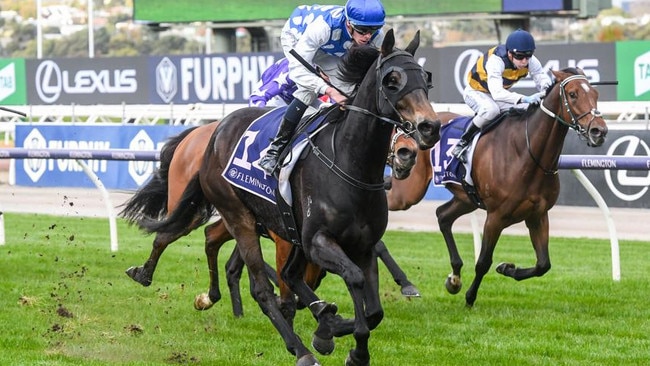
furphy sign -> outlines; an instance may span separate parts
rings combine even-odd
[[[28,90],[28,100],[30,104],[119,104],[126,102],[132,104],[147,103],[147,98],[144,90],[147,86],[146,73],[145,69],[147,65],[146,58],[132,58],[83,59],[79,58],[72,59],[27,60]]]
[[[254,54],[230,54],[223,56],[173,56],[160,58],[154,57],[149,58],[149,80],[155,80],[155,86],[151,87],[149,93],[150,103],[156,104],[173,102],[178,104],[197,103],[247,103],[252,89],[258,81],[262,72],[284,55],[275,53],[256,53]]]
[[[424,68],[434,73],[434,83],[435,87],[430,93],[431,100],[441,103],[463,103],[462,91],[467,84],[467,75],[480,56],[490,48],[489,45],[484,47],[451,47],[435,49],[424,49],[418,50],[418,55],[426,60]],[[540,45],[535,53],[546,70],[558,70],[570,67],[578,67],[582,69],[590,81],[616,80],[616,72],[614,58],[614,44],[600,44]],[[532,78],[528,77],[515,84],[511,90],[523,94],[530,94],[536,92]],[[609,86],[599,87],[600,100],[616,100],[616,88]]]

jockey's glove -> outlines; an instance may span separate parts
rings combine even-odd
[[[521,98],[521,102],[523,103],[534,104],[538,104],[540,103],[542,98],[545,94],[544,92],[539,92],[529,96],[525,96]]]

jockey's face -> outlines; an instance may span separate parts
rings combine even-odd
[[[356,27],[352,26],[348,20],[347,25],[348,30],[351,35],[354,42],[358,45],[363,45],[368,44],[373,35],[381,28],[376,28]]]
[[[511,61],[513,64],[517,69],[521,69],[527,67],[529,63],[530,58],[531,58],[533,53],[532,52],[524,53],[514,53],[510,51],[508,51],[508,56]]]

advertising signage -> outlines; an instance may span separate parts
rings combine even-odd
[[[27,60],[26,66],[27,90],[30,104],[120,104],[124,103],[135,104],[148,104],[147,94],[148,82],[146,73],[147,57],[126,57],[124,58],[78,58]]]
[[[623,101],[650,101],[650,41],[630,41],[616,43],[616,68],[619,79],[618,89],[618,100]]]
[[[284,56],[280,53],[255,53],[253,54],[238,54],[156,57],[149,58],[148,67],[148,77],[152,84],[148,96],[151,103],[156,104],[162,104],[173,103],[177,104],[200,103],[248,103],[248,98],[253,88],[260,78],[262,72],[272,65],[278,59]]]
[[[26,105],[25,70],[25,63],[24,59],[0,59],[0,105]]]
[[[488,45],[481,47],[449,47],[438,49],[419,49],[416,54],[420,63],[427,70],[432,72],[434,76],[434,87],[429,94],[430,100],[442,103],[463,103],[462,91],[467,84],[467,75],[480,56],[490,48]],[[582,68],[590,82],[617,80],[615,52],[615,43],[591,43],[589,44],[554,45],[540,45],[535,53],[546,70],[558,70],[570,67],[577,67]],[[531,94],[536,92],[532,78],[528,77],[514,85],[511,90],[523,94]],[[617,97],[617,88],[613,86],[599,86],[600,100],[607,101],[615,101]]]

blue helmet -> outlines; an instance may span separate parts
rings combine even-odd
[[[345,6],[345,14],[350,23],[355,26],[376,27],[380,27],[384,25],[385,13],[384,8],[380,1],[381,0],[348,0]]]
[[[535,42],[533,37],[530,33],[526,31],[521,29],[517,29],[508,36],[506,42],[506,50],[513,52],[521,52],[532,53],[535,49]]]

